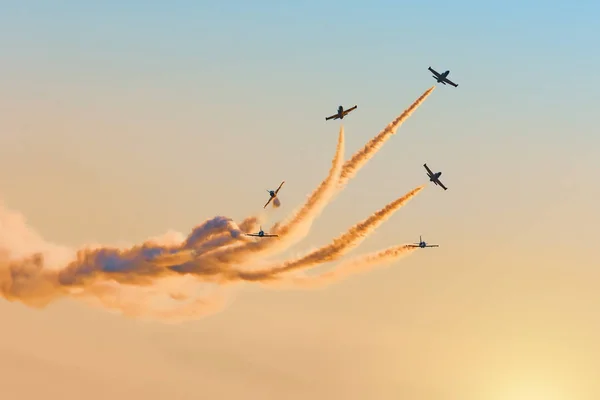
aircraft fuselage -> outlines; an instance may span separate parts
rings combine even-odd
[[[338,109],[338,117],[339,119],[343,119],[344,117],[344,111],[343,106],[339,106]]]
[[[430,177],[430,181],[434,182],[438,180],[442,173],[443,172],[438,172],[433,175],[429,175]]]
[[[269,193],[271,197],[275,197],[276,196],[274,191],[270,190],[272,191],[269,191]]]
[[[441,74],[440,79],[439,77],[438,81],[441,82],[449,75],[450,71],[448,70],[446,71],[445,72]]]
[[[444,79],[449,75],[450,71],[448,70],[447,70],[438,77],[434,75],[432,76],[438,81],[436,82],[441,83],[445,85]]]

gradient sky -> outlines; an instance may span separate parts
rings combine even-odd
[[[220,214],[239,220],[260,210],[267,190],[285,179],[280,209],[270,212],[270,224],[288,215],[325,176],[333,156],[339,123],[323,120],[340,105],[360,107],[344,121],[348,157],[435,83],[426,67],[447,70],[459,87],[440,86],[318,219],[310,236],[290,254],[320,245],[410,189],[427,182],[422,163],[442,172],[447,192],[430,185],[356,250],[357,254],[423,238],[442,247],[418,251],[390,267],[344,280],[323,290],[279,291],[248,285],[222,313],[176,326],[129,319],[73,301],[60,301],[41,311],[2,300],[0,308],[3,318],[0,346],[1,393],[12,400],[47,399],[257,399],[586,400],[600,397],[600,313],[598,238],[600,185],[599,125],[595,116],[599,103],[598,1],[424,2],[358,1],[148,2],[2,2],[0,15],[0,196],[8,208],[23,212],[31,226],[50,241],[74,247],[88,243],[137,243],[172,229],[185,233],[204,220]]]

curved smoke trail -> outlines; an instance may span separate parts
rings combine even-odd
[[[275,275],[306,268],[327,262],[335,261],[357,246],[370,234],[421,191],[425,186],[421,186],[414,189],[403,196],[390,203],[364,220],[355,225],[346,232],[337,238],[330,244],[317,249],[298,259],[284,262],[280,265],[256,271],[248,271],[232,270],[230,273],[230,279],[238,279],[250,281],[265,281],[273,279]]]
[[[217,248],[212,252],[204,254],[196,263],[213,263],[217,262],[226,264],[234,262],[247,262],[251,259],[285,250],[295,244],[307,235],[314,220],[326,206],[336,189],[336,185],[340,176],[344,159],[345,139],[343,125],[340,128],[336,150],[328,176],[321,183],[313,192],[304,206],[295,212],[288,225],[272,231],[280,236],[275,240],[263,240],[248,242],[235,247],[225,248]]]
[[[434,85],[426,91],[408,108],[399,116],[391,122],[376,136],[367,143],[363,148],[353,155],[353,157],[344,164],[338,186],[340,191],[373,156],[391,136],[395,134],[400,126],[410,117],[435,89]]]
[[[243,261],[249,262],[250,254],[255,257],[268,251],[271,256],[286,250],[306,236],[314,220],[324,209],[333,198],[362,167],[366,164],[391,136],[395,134],[400,126],[412,115],[434,90],[434,85],[427,90],[405,110],[391,122],[376,136],[371,140],[349,160],[342,165],[336,189],[330,186],[332,175],[331,170],[329,175],[309,197],[303,206],[289,220],[275,225],[270,231],[280,235],[280,237],[288,235],[290,231],[297,232],[295,236],[285,241],[274,241],[243,245],[238,248],[220,252],[216,257],[220,262]],[[343,132],[343,126],[340,127],[340,136]]]
[[[20,214],[6,212],[0,208],[0,295],[10,301],[18,301],[33,307],[42,307],[60,298],[67,297],[94,303],[105,308],[118,311],[126,315],[170,321],[194,318],[217,311],[224,303],[213,293],[207,296],[166,288],[165,281],[187,279],[194,285],[222,281],[257,256],[284,250],[307,235],[312,223],[333,197],[377,151],[382,145],[424,100],[433,89],[430,89],[344,165],[343,160],[344,135],[342,127],[338,141],[338,148],[328,177],[311,195],[303,206],[289,219],[274,229],[281,236],[272,240],[249,241],[242,233],[255,229],[260,222],[257,217],[249,217],[238,225],[227,217],[216,217],[196,227],[186,238],[177,234],[170,235],[170,240],[157,238],[132,247],[86,246],[78,251],[46,242],[26,225]],[[278,279],[285,279],[287,272],[337,259],[362,240],[379,222],[373,217],[350,234],[338,238],[328,252],[309,253],[298,266],[268,273]],[[160,304],[152,302],[161,296],[168,298]],[[194,265],[193,275],[185,269]],[[219,291],[225,287],[217,285]]]
[[[344,188],[347,183],[375,154],[385,143],[391,136],[395,134],[400,126],[412,115],[434,90],[436,86],[433,86],[427,90],[423,94],[397,117],[391,122],[376,136],[372,139],[361,149],[354,154],[351,159],[344,163],[336,190],[329,193],[328,201],[330,201]],[[276,232],[284,231],[298,222],[298,216],[288,221],[276,224],[271,231]],[[313,197],[318,193],[315,191],[312,196],[308,199],[303,208],[310,208]],[[313,220],[309,221],[303,220],[312,223]],[[316,213],[314,217],[319,216]]]
[[[333,283],[354,275],[366,272],[374,268],[390,264],[407,255],[412,254],[417,248],[412,245],[404,244],[390,247],[386,249],[363,255],[344,261],[337,265],[335,269],[315,276],[296,276],[292,277],[284,276],[269,282],[269,285],[281,289],[287,289],[300,288],[309,289],[325,287]]]

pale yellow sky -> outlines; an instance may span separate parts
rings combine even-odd
[[[585,233],[591,228],[576,221],[588,199],[556,196],[541,204],[545,189],[539,186],[537,200],[506,195],[489,215],[482,203],[495,197],[492,186],[472,187],[451,176],[448,193],[430,186],[373,235],[359,251],[366,252],[404,241],[415,241],[419,234],[443,247],[420,251],[388,268],[351,278],[321,291],[272,291],[253,286],[238,292],[234,302],[216,315],[181,325],[139,322],[67,300],[38,311],[13,303],[0,303],[4,322],[1,364],[4,392],[10,399],[57,398],[140,398],[149,399],[210,397],[259,399],[294,398],[396,399],[399,395],[422,399],[461,399],[517,400],[521,398],[566,399],[587,399],[600,392],[597,383],[600,325],[596,310],[598,272]],[[0,175],[7,206],[20,210],[45,237],[60,244],[77,245],[91,242],[132,243],[174,228],[184,233],[204,219],[231,210],[236,219],[249,214],[264,200],[262,192],[282,175],[268,168],[262,180],[260,167],[252,175],[255,185],[241,179],[238,185],[213,178],[211,150],[203,147],[203,136],[190,139],[198,144],[197,166],[187,177],[172,171],[173,165],[129,164],[131,160],[143,160],[149,152],[135,153],[135,143],[125,144],[117,153],[102,154],[108,148],[85,147],[83,138],[76,139],[82,128],[93,126],[92,120],[77,116],[68,129],[54,120],[31,120],[27,131],[15,129],[22,117],[17,116],[2,121],[10,135],[5,142]],[[406,180],[393,179],[396,170],[380,167],[387,159],[383,150],[314,225],[314,232],[299,249],[307,249],[323,243],[397,196],[422,183],[418,171]],[[323,151],[311,154],[314,172],[297,184],[291,179],[281,195],[284,206],[273,214],[283,216],[324,177],[333,153],[335,126],[320,131]],[[349,155],[359,144],[353,128],[347,127]],[[100,142],[103,129],[89,128],[86,133]],[[367,184],[385,172],[384,184]],[[560,235],[548,227],[548,222],[564,228]],[[385,147],[395,148],[403,141],[393,139]],[[579,207],[564,207],[578,200]],[[119,137],[108,136],[115,146]],[[470,189],[470,195],[456,193]]]
[[[434,83],[425,70],[429,62],[447,63],[460,87],[439,87],[316,220],[308,237],[279,258],[297,255],[324,244],[386,204],[427,181],[422,164],[441,172],[448,191],[429,185],[354,251],[352,256],[423,238],[441,247],[419,250],[390,266],[358,275],[319,290],[276,290],[251,283],[232,288],[233,297],[220,312],[182,324],[168,324],[125,317],[70,298],[39,310],[16,302],[0,301],[0,397],[12,400],[61,399],[235,399],[596,400],[600,397],[600,304],[597,242],[599,181],[593,175],[600,169],[592,73],[585,74],[566,56],[558,57],[547,21],[526,25],[545,39],[534,47],[524,36],[506,42],[506,29],[474,35],[458,27],[480,25],[469,17],[470,4],[452,3],[460,17],[442,19],[424,33],[419,21],[431,21],[430,6],[397,13],[408,17],[402,24],[392,18],[391,5],[329,10],[344,15],[328,25],[316,16],[298,15],[298,26],[267,6],[262,17],[240,7],[239,13],[201,6],[188,13],[146,6],[117,12],[112,6],[86,5],[49,10],[13,7],[0,15],[7,32],[0,70],[0,200],[10,209],[23,214],[31,228],[48,241],[73,248],[88,244],[137,244],[173,229],[185,235],[206,220],[221,214],[237,221],[261,211],[269,190],[285,179],[280,208],[266,210],[265,231],[296,209],[328,173],[340,123],[323,120],[341,104],[360,106],[345,120],[346,160]],[[589,48],[577,32],[598,27],[596,20],[560,34],[583,65]],[[22,238],[0,225],[0,250],[12,250]],[[141,294],[127,291],[122,297],[143,307]],[[440,47],[440,36],[457,46]]]

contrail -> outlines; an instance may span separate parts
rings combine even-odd
[[[145,286],[153,285],[158,279],[180,274],[173,269],[166,268],[153,262],[154,258],[162,259],[173,256],[181,249],[194,250],[193,246],[200,246],[212,237],[228,229],[235,231],[232,221],[225,217],[216,217],[196,228],[184,243],[177,246],[162,246],[155,243],[147,243],[127,249],[107,248],[86,249],[78,251],[76,258],[63,268],[55,271],[45,268],[49,253],[57,251],[37,236],[29,238],[23,242],[40,242],[53,250],[24,248],[21,252],[22,259],[9,258],[8,253],[0,258],[0,292],[4,298],[11,300],[19,300],[32,306],[43,306],[56,299],[68,295],[74,289],[109,280],[128,285]],[[338,141],[338,146],[327,185],[321,185],[318,190],[325,192],[332,191],[339,177],[343,161],[344,139],[343,129],[341,129]],[[226,255],[239,253],[234,245],[225,246],[229,238],[220,238],[221,242],[215,250],[219,250]],[[0,236],[13,252],[24,246],[8,241],[14,235],[1,229]],[[258,241],[238,247],[244,253],[260,250],[265,243]],[[292,238],[299,231],[289,230],[278,239]],[[247,219],[244,225],[253,225],[254,219]],[[169,259],[170,263],[179,261]],[[4,246],[0,242],[0,251]],[[316,203],[320,202],[317,195]]]
[[[184,241],[183,248],[191,249],[199,245],[214,236],[226,232],[237,232],[241,231],[237,224],[230,218],[222,216],[219,216],[205,222],[193,230],[195,231]],[[244,225],[250,225],[252,221],[258,220],[255,216],[244,221]]]
[[[331,173],[311,195],[300,210],[288,221],[275,225],[271,231],[282,236],[288,234],[290,230],[303,228],[295,237],[284,242],[280,240],[271,242],[265,242],[258,245],[248,245],[253,247],[249,249],[256,256],[268,249],[270,254],[273,255],[290,247],[307,235],[314,220],[323,210],[331,200],[347,183],[375,154],[391,136],[395,134],[403,122],[407,120],[434,90],[434,85],[427,90],[400,115],[391,122],[375,137],[349,159],[342,167],[336,189],[324,190],[325,186],[329,188]],[[247,256],[243,250],[247,246],[243,246],[229,254],[225,262],[240,254]],[[340,136],[343,132],[343,126],[340,126]],[[236,261],[242,261],[237,257]]]
[[[20,215],[0,208],[0,293],[6,300],[17,300],[34,307],[42,307],[61,297],[70,295],[80,288],[104,281],[115,281],[123,284],[141,286],[151,286],[160,278],[179,275],[176,272],[150,262],[156,256],[167,254],[192,242],[196,244],[202,235],[205,239],[211,235],[198,234],[219,227],[235,228],[235,224],[226,218],[217,217],[201,225],[192,231],[187,240],[180,244],[163,244],[155,239],[149,240],[143,244],[126,249],[111,247],[87,246],[78,252],[48,243],[28,227]],[[248,226],[255,224],[254,218],[249,218],[242,223]],[[64,266],[59,269],[52,269],[53,266]]]
[[[336,150],[328,176],[312,193],[304,206],[295,212],[289,222],[272,231],[280,236],[274,240],[263,239],[246,243],[227,249],[218,249],[201,257],[199,262],[218,262],[226,264],[234,262],[246,262],[256,257],[274,253],[285,250],[305,237],[308,233],[313,221],[326,206],[336,189],[336,185],[342,169],[345,144],[345,139],[343,125],[340,128]]]
[[[343,188],[351,178],[353,178],[360,169],[366,164],[391,136],[395,134],[397,130],[416,110],[434,90],[436,86],[433,86],[426,91],[410,106],[399,116],[391,122],[376,136],[367,143],[363,148],[353,155],[353,157],[344,164],[338,186],[339,189]]]
[[[426,91],[399,116],[391,122],[375,137],[371,140],[360,150],[353,155],[351,159],[344,163],[336,192],[330,194],[329,200],[331,200],[340,189],[365,165],[392,135],[396,133],[397,129],[401,126],[403,122],[409,118],[431,93],[436,88],[433,86]],[[285,231],[289,226],[297,222],[298,214],[296,217],[284,223],[275,224],[273,232]],[[318,195],[318,189],[309,198],[301,210],[309,208],[314,201],[314,197]],[[321,186],[326,182],[324,181]],[[326,203],[323,208],[327,205]]]
[[[264,281],[272,279],[275,275],[309,267],[338,259],[345,254],[360,244],[365,238],[422,190],[425,186],[421,186],[414,189],[403,196],[390,203],[363,221],[355,225],[342,235],[337,238],[330,244],[313,251],[306,255],[295,260],[285,262],[280,265],[262,270],[248,271],[233,270],[226,275],[234,279],[239,279],[253,281]]]
[[[218,248],[223,248],[234,243],[245,239],[244,233],[245,231],[229,218],[223,217],[215,217],[196,228],[180,246],[173,246],[169,249],[161,249],[161,253],[152,259],[152,263],[158,266],[165,267],[185,263],[202,254]],[[251,217],[242,222],[242,226],[248,230],[252,230],[258,227],[259,223],[257,217]]]
[[[150,239],[139,245],[131,246],[116,246],[86,245],[77,250],[49,243],[29,227],[20,214],[9,212],[0,206],[0,296],[9,301],[17,301],[32,307],[43,307],[60,298],[71,298],[93,303],[109,310],[113,310],[129,316],[157,319],[163,321],[178,321],[195,318],[218,311],[224,304],[224,298],[217,293],[187,293],[183,288],[181,279],[187,279],[198,289],[214,283],[219,293],[232,286],[227,284],[257,281],[261,283],[281,282],[280,278],[288,277],[284,273],[336,260],[358,245],[371,232],[424,187],[419,187],[355,226],[330,244],[303,257],[259,271],[245,271],[239,269],[258,258],[285,250],[308,234],[312,224],[329,202],[423,101],[433,89],[432,87],[382,132],[344,164],[344,129],[340,128],[336,152],[328,176],[289,219],[271,229],[280,236],[272,239],[250,239],[241,233],[254,231],[260,223],[259,217],[250,217],[237,224],[228,217],[218,216],[198,225],[187,236],[171,231],[161,237]],[[171,289],[165,285],[168,281],[178,282]],[[343,266],[360,264],[342,264],[342,272],[352,268]],[[241,273],[250,275],[244,277],[234,276]],[[368,263],[375,263],[371,258],[367,258]]]
[[[247,218],[239,224],[239,229],[243,232],[254,231],[259,225],[262,221],[262,218],[256,217],[251,217]]]
[[[436,86],[433,86],[426,91],[401,114],[386,126],[386,128],[370,141],[349,160],[343,165],[340,178],[338,182],[336,190],[328,193],[327,203],[323,202],[322,206],[317,212],[312,215],[312,219],[302,219],[309,229],[313,221],[338,192],[342,190],[350,179],[368,162],[383,145],[416,110],[434,90]],[[292,226],[297,223],[297,219],[294,218],[289,221],[276,224],[272,230],[275,233],[284,232]],[[313,197],[319,193],[315,191],[302,208],[302,210],[310,210],[311,204],[314,200]],[[282,246],[276,250],[286,250]],[[277,254],[274,248],[271,254]]]
[[[289,220],[276,227],[273,231],[281,236],[295,233],[297,238],[302,238],[306,236],[314,220],[324,209],[335,192],[335,183],[341,174],[345,149],[344,128],[341,124],[335,158],[332,163],[332,167],[327,177],[311,194],[304,205],[298,210],[294,214]]]
[[[394,246],[383,250],[356,257],[346,261],[342,261],[334,270],[313,276],[299,276],[291,277],[285,276],[281,277],[277,280],[270,282],[270,286],[282,289],[304,288],[308,289],[324,287],[344,279],[350,276],[366,272],[374,268],[390,264],[407,255],[412,254],[417,248],[411,245],[402,245]]]

